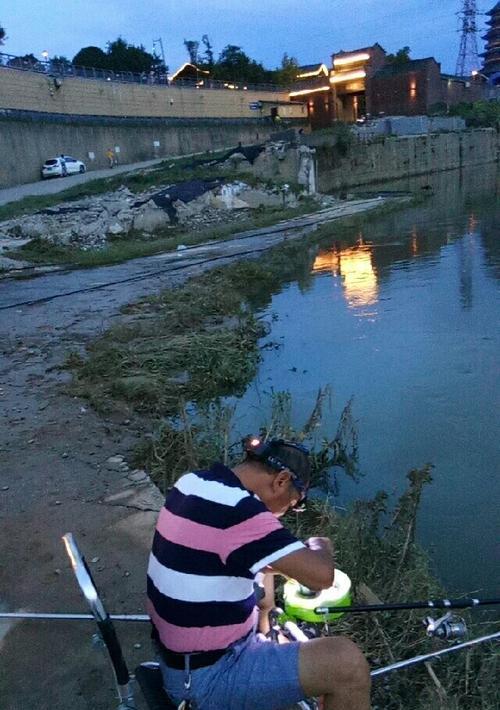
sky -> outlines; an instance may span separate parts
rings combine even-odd
[[[71,59],[82,47],[92,45],[105,49],[106,43],[121,36],[130,43],[142,45],[151,52],[154,39],[162,38],[166,62],[172,71],[186,61],[187,55],[183,43],[184,39],[201,41],[202,35],[207,34],[217,56],[227,44],[238,45],[252,58],[262,62],[268,69],[279,66],[284,53],[294,57],[302,64],[325,62],[330,66],[330,55],[337,51],[354,49],[379,43],[389,52],[394,52],[406,45],[410,46],[412,59],[433,56],[442,63],[442,72],[454,73],[460,42],[459,23],[456,13],[463,4],[460,0],[326,0],[179,0],[26,0],[16,0],[0,6],[0,23],[8,33],[3,52],[15,55],[32,53],[39,57],[45,49],[50,56],[61,55]],[[478,0],[478,9],[483,12],[495,6],[495,0]],[[486,17],[479,15],[478,27],[483,30]],[[479,52],[483,51],[484,43],[479,36]]]

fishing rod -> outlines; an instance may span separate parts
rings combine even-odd
[[[483,643],[488,642],[500,641],[500,631],[480,637],[475,638],[443,649],[425,654],[421,654],[371,671],[371,676],[375,677],[408,667],[461,650]],[[62,620],[76,620],[95,621],[95,617],[90,614],[59,614],[55,613],[7,612],[0,612],[0,619]],[[146,615],[115,615],[111,614],[108,618],[113,621],[140,622],[150,621],[150,617]],[[310,640],[305,637],[296,640]],[[488,602],[491,600],[484,600]]]
[[[471,598],[457,599],[441,599],[413,602],[398,602],[382,604],[343,606],[324,606],[315,608],[313,612],[319,615],[334,613],[363,613],[389,611],[399,611],[419,609],[458,609],[475,608],[481,606],[487,606],[500,605],[500,598]],[[0,619],[25,620],[78,620],[91,621],[96,618],[91,614],[34,612],[0,612]],[[109,618],[113,621],[126,622],[150,622],[150,617],[145,614],[109,614]]]
[[[63,538],[78,585],[90,608],[91,614],[30,612],[26,611],[10,612],[0,611],[0,620],[32,620],[93,621],[97,623],[98,631],[96,638],[107,651],[112,665],[118,701],[118,710],[130,710],[135,707],[133,687],[130,674],[123,655],[119,639],[112,622],[150,622],[149,616],[144,614],[108,614],[101,600],[90,571],[80,551],[72,534],[68,533]],[[452,616],[450,609],[499,604],[499,599],[466,598],[457,600],[431,600],[424,602],[341,607],[326,605],[322,607],[318,604],[318,617],[326,618],[332,609],[342,612],[402,610],[415,608],[432,609],[446,609],[446,613],[439,619],[426,618],[427,635],[441,640],[451,640],[463,637],[466,632],[465,622]],[[160,667],[157,663],[145,662],[135,670],[135,677],[141,688],[149,708],[163,707],[174,708],[164,693]],[[371,675],[375,677],[454,652],[480,644],[500,640],[500,630],[485,636],[455,644],[451,647],[403,660],[371,671]],[[288,621],[281,628],[296,640],[310,640],[301,626]],[[309,597],[313,606],[315,594],[302,586],[301,593],[304,598]],[[318,706],[314,703],[301,703],[301,707],[312,710]],[[276,607],[275,614],[278,627],[280,627],[279,611]],[[292,626],[296,632],[292,634]]]
[[[69,613],[25,612],[0,612],[0,619],[23,620],[63,620],[67,621],[71,620],[80,621],[95,621],[94,615],[90,614]],[[130,614],[111,614],[106,617],[113,621],[130,622],[149,622],[151,618],[147,615],[138,614],[134,615]]]
[[[323,614],[338,613],[364,613],[388,611],[399,611],[421,609],[459,609],[474,608],[479,606],[500,605],[500,598],[487,598],[485,599],[468,597],[460,599],[441,599],[411,602],[400,602],[346,606],[319,606],[314,609],[314,613],[319,615]]]
[[[394,663],[388,666],[376,669],[369,674],[374,677],[430,660],[434,658],[438,658],[447,654],[468,648],[478,644],[490,641],[500,641],[500,632],[491,634],[480,637],[433,652],[416,656],[411,658]]]

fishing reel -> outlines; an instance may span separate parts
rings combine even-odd
[[[465,622],[461,617],[453,616],[451,612],[447,612],[445,615],[437,619],[428,616],[423,622],[426,626],[426,632],[429,637],[450,641],[464,638],[467,634],[467,627]]]

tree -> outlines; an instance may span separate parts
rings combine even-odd
[[[72,61],[73,65],[88,67],[92,68],[105,69],[109,68],[108,59],[107,55],[101,48],[94,46],[89,46],[81,49],[74,57]]]
[[[8,61],[6,65],[10,67],[20,68],[25,69],[33,69],[40,65],[39,61],[31,52],[30,54],[26,54],[20,57],[14,57]]]
[[[278,84],[288,86],[292,84],[296,79],[299,72],[299,67],[297,59],[293,57],[289,57],[287,53],[285,53],[282,58],[281,67],[274,72],[274,81]]]
[[[184,40],[184,44],[188,53],[189,57],[190,63],[196,65],[199,63],[198,51],[199,47],[199,42],[194,40]]]
[[[112,42],[108,42],[106,52],[99,48],[94,46],[82,48],[73,59],[73,64],[88,67],[111,70],[117,72],[132,72],[139,73],[152,71],[166,71],[161,59],[145,50],[143,46],[135,46],[129,43],[124,39],[119,37]]]
[[[49,68],[51,73],[59,73],[63,74],[68,73],[72,73],[67,71],[71,66],[71,61],[67,58],[61,55],[56,55],[49,59]]]
[[[214,64],[214,55],[212,46],[208,37],[205,33],[202,37],[202,42],[205,47],[205,51],[203,55],[203,63],[211,70]]]
[[[207,34],[203,34],[201,41],[205,49],[200,55],[199,51],[200,43],[196,40],[184,40],[184,45],[188,53],[190,62],[200,68],[208,70],[213,79],[229,82],[260,83],[278,83],[284,85],[290,85],[295,79],[298,72],[298,63],[296,59],[285,54],[282,60],[281,67],[273,71],[265,68],[262,64],[250,58],[241,47],[234,45],[227,45],[221,52],[217,60],[214,60],[214,50]]]
[[[63,66],[70,66],[71,64],[70,60],[64,56],[60,55],[54,55],[53,57],[49,59],[50,63],[54,65]]]
[[[222,51],[217,62],[215,63],[213,74],[214,78],[223,80],[244,81],[251,83],[269,83],[272,79],[272,72],[264,68],[262,64],[250,59],[239,46],[231,45],[227,45]]]
[[[410,52],[411,51],[409,46],[405,46],[399,50],[394,54],[388,54],[386,57],[387,62],[390,64],[400,65],[411,61]]]
[[[3,26],[0,25],[0,46],[2,46],[5,42],[6,38],[7,40],[6,32]]]
[[[464,118],[468,127],[492,127],[499,131],[500,129],[500,103],[497,101],[489,101],[482,100],[471,103],[462,103],[452,106],[449,111],[449,115],[459,116]]]
[[[156,65],[162,61],[159,58],[147,52],[142,45],[136,46],[128,44],[123,38],[119,37],[113,42],[108,43],[107,50],[108,67],[112,70],[117,72],[128,71],[137,73],[148,72],[155,69]]]

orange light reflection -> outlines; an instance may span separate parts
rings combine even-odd
[[[418,234],[417,226],[415,224],[412,229],[411,236],[411,252],[413,257],[417,256],[419,251]]]
[[[341,277],[345,297],[349,306],[356,308],[375,304],[378,300],[378,288],[377,277],[372,264],[372,255],[369,246],[359,246],[339,250],[335,249],[318,254],[313,265],[313,272],[322,272],[331,271],[334,276]]]

